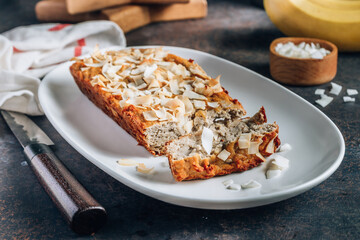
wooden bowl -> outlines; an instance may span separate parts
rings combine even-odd
[[[325,83],[330,81],[335,77],[337,70],[337,65],[338,49],[333,43],[323,40],[311,38],[286,37],[275,39],[270,46],[270,73],[275,80],[282,83],[293,85],[316,85]],[[299,58],[287,57],[279,54],[274,50],[278,43],[286,43],[288,42],[292,42],[296,45],[302,42],[309,43],[319,43],[321,47],[330,51],[330,54],[326,55],[323,59]]]

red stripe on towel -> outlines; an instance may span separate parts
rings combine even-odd
[[[13,46],[13,52],[15,53],[19,53],[24,51],[20,50]]]
[[[74,50],[74,56],[77,57],[81,55],[82,55],[82,46],[76,46]]]
[[[85,38],[81,38],[83,39],[79,39],[77,42],[79,46],[85,46],[86,45],[85,40]]]
[[[50,31],[57,31],[61,30],[70,25],[72,24],[59,24],[47,30]]]

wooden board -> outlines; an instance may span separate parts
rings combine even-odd
[[[188,0],[99,0],[66,0],[67,9],[69,14],[75,14],[89,12],[115,6],[130,4],[162,4],[183,3],[187,3],[190,1]]]
[[[72,15],[68,13],[65,0],[48,0],[38,2],[35,8],[37,18],[39,21],[50,22],[78,22],[90,20],[111,20],[118,24],[124,32],[128,32],[132,30],[148,24],[152,22],[171,21],[206,17],[207,13],[207,0],[192,0],[188,3],[180,3],[164,5],[128,5],[112,8],[110,8],[99,11],[87,13],[83,13]]]

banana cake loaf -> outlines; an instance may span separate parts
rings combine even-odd
[[[250,118],[234,120],[230,122],[226,122],[222,119],[217,119],[212,123],[206,123],[207,126],[198,131],[171,141],[166,144],[166,151],[173,176],[177,181],[197,179],[206,179],[211,177],[249,170],[250,169],[259,165],[266,160],[264,157],[270,156],[277,149],[280,144],[278,136],[278,126],[276,123],[270,124],[265,123],[267,121],[264,108],[262,107],[259,112]]]
[[[246,112],[240,102],[230,97],[227,91],[220,85],[220,76],[213,78],[191,59],[187,60],[159,48],[138,49],[134,48],[112,51],[100,51],[97,47],[90,57],[76,60],[70,67],[70,71],[81,91],[95,104],[132,136],[153,155],[167,155],[174,177],[177,181],[209,177],[239,171],[243,171],[260,164],[264,157],[274,152],[280,142],[277,135],[278,128],[276,124],[267,124],[265,112],[263,108],[253,117],[249,119],[244,118]],[[258,150],[253,153],[247,149],[236,147],[246,134],[252,147],[256,141]],[[226,148],[231,153],[222,165],[218,163]],[[203,143],[204,138],[210,131],[214,140],[207,144]],[[189,165],[194,166],[194,162],[199,166],[197,170]],[[209,167],[214,168],[218,169],[210,171]],[[189,169],[189,174],[183,173]]]

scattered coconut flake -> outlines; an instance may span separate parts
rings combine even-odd
[[[27,161],[22,161],[21,164],[21,166],[27,166],[28,165]]]
[[[272,159],[266,172],[266,178],[269,179],[276,177],[281,175],[282,171],[286,170],[289,166],[289,160],[280,155],[273,155],[274,159]]]
[[[153,74],[153,72],[159,67],[155,64],[154,64],[149,67],[148,65],[145,69],[144,74],[144,78],[146,78]]]
[[[221,86],[220,81],[221,75],[220,75],[215,78],[217,79],[210,79],[209,84],[214,91],[214,93],[222,92],[223,90]]]
[[[148,89],[156,88],[160,88],[160,84],[158,80],[157,79],[153,79],[149,85],[148,84]]]
[[[195,66],[191,65],[189,69],[192,74],[200,76],[204,78],[208,78],[207,77],[206,73],[202,70],[200,66],[196,65]]]
[[[175,75],[171,72],[167,70],[167,74],[169,81],[173,79]]]
[[[209,81],[209,85],[210,87],[214,87],[218,85],[220,83],[221,75],[218,75],[215,79],[211,78]]]
[[[325,89],[316,89],[315,91],[315,95],[321,95],[325,94]]]
[[[165,109],[163,108],[161,108],[158,110],[153,109],[153,110],[158,118],[160,119],[158,120],[166,120],[166,113],[167,113]]]
[[[350,96],[359,94],[357,93],[359,92],[355,89],[347,89],[347,94]]]
[[[143,112],[143,117],[144,115],[145,120],[150,121],[157,121],[158,119],[157,115],[156,114],[153,110],[149,110],[151,111],[147,111]]]
[[[139,90],[136,88],[136,84],[133,82],[129,82],[131,83],[128,83],[127,87],[135,91]]]
[[[281,145],[278,151],[281,152],[286,152],[292,150],[292,146],[290,144],[286,143],[282,145]]]
[[[204,148],[208,155],[210,155],[212,149],[213,139],[213,135],[214,137],[213,131],[206,127],[204,127],[202,132],[201,139],[203,148]]]
[[[343,96],[343,101],[346,102],[355,102],[355,98],[348,96]]]
[[[266,160],[262,154],[258,152],[259,153],[254,154],[261,159],[261,160],[265,162]]]
[[[113,63],[105,63],[102,68],[102,74],[108,79],[117,79],[118,77],[116,73],[116,72],[120,70],[121,66],[115,66],[111,64]]]
[[[248,150],[248,154],[255,154],[259,152],[259,147],[262,142],[262,141],[263,140],[259,139],[261,141],[255,142],[250,142],[250,144]]]
[[[233,179],[230,179],[226,180],[222,182],[225,187],[226,185],[226,187],[234,183]]]
[[[277,135],[275,137],[271,139],[271,140],[266,147],[265,152],[270,153],[271,153],[271,154],[275,152],[275,147],[274,140],[276,139]]]
[[[230,155],[231,153],[229,152],[225,149],[223,149],[217,156],[218,158],[224,161],[226,161]]]
[[[248,149],[250,147],[251,133],[244,133],[246,134],[241,134],[238,141],[238,145],[240,149]]]
[[[206,85],[204,89],[202,91],[201,89],[199,93],[207,97],[209,97],[213,95],[214,93],[214,89],[213,89],[210,87]]]
[[[194,81],[192,85],[195,89],[196,92],[198,92],[204,89],[205,87],[205,83],[204,85],[203,79],[196,77],[195,78],[196,80]]]
[[[261,184],[258,182],[254,180],[251,180],[243,184],[241,184],[241,188],[244,189],[257,188],[261,187]]]
[[[125,56],[124,59],[125,60],[132,63],[138,64],[141,62],[139,61],[138,61],[128,56]]]
[[[204,110],[206,107],[205,101],[195,100],[192,102],[194,103],[194,107],[197,109],[200,109]]]
[[[342,86],[338,84],[331,82],[332,87],[330,91],[330,94],[339,95],[340,91],[341,93],[342,87]]]
[[[100,85],[104,87],[106,87],[105,84],[105,82],[109,82],[108,81],[104,76],[100,75],[97,75],[93,77],[91,82],[92,86],[96,85],[96,84]]]
[[[207,102],[207,105],[210,107],[215,108],[219,107],[219,103],[217,102]]]
[[[226,188],[230,190],[232,190],[239,191],[241,188],[239,184],[235,184],[233,183],[229,185],[226,187]]]
[[[138,86],[136,86],[136,89],[143,89],[147,87],[147,84],[145,82],[143,83]]]
[[[190,76],[190,72],[182,65],[174,63],[173,63],[169,66],[171,66],[171,69],[170,69],[175,75],[179,75],[183,77],[187,77]]]
[[[178,81],[176,79],[172,79],[169,81],[169,85],[172,93],[177,94],[181,93],[180,92],[179,90]]]
[[[269,179],[276,177],[281,175],[282,171],[278,169],[270,169],[266,171],[266,178]]]
[[[204,96],[196,93],[190,90],[188,90],[184,92],[183,95],[184,96],[185,96],[191,99],[205,100],[208,99]]]
[[[320,95],[321,97],[322,98],[314,101],[320,105],[320,106],[325,107],[333,100],[333,97],[328,96],[324,94]]]
[[[135,83],[137,87],[138,86],[142,84],[145,83],[141,74],[132,76],[131,77]]]
[[[226,119],[224,118],[216,118],[215,117],[214,122],[223,121]]]
[[[178,109],[176,108],[181,108],[185,109],[185,105],[184,104],[180,99],[176,98],[172,99],[166,102],[165,107],[169,108],[173,110]]]
[[[189,121],[188,121],[184,124],[183,128],[187,134],[191,133],[193,126],[193,120]]]
[[[84,64],[88,67],[102,67],[103,66],[105,62],[104,61],[97,63],[86,63],[86,61],[84,61]]]
[[[182,126],[185,122],[186,121],[185,118],[185,108],[183,107],[179,107],[174,110],[174,115],[178,122],[179,122],[179,126]]]
[[[147,67],[146,65],[141,65],[137,66],[134,70],[133,68],[130,73],[132,75],[140,75],[142,76],[144,72]]]
[[[184,103],[185,107],[185,113],[189,114],[193,112],[194,111],[194,107],[192,103],[189,98],[181,95],[180,94],[179,99]]]
[[[284,170],[288,169],[289,165],[289,160],[286,158],[280,155],[273,155],[273,160],[271,160],[269,168],[270,169],[280,170]]]
[[[147,174],[151,174],[153,172],[154,168],[155,167],[149,168],[144,165],[146,164],[140,163],[139,163],[137,167],[136,165],[136,170],[141,173]]]
[[[153,97],[150,95],[147,95],[143,96],[135,97],[133,100],[133,104],[135,105],[150,106],[151,102],[152,104]]]
[[[134,160],[128,159],[121,159],[117,161],[118,164],[124,166],[137,166],[139,163]]]
[[[234,161],[230,158],[224,161],[227,163],[232,163]]]

